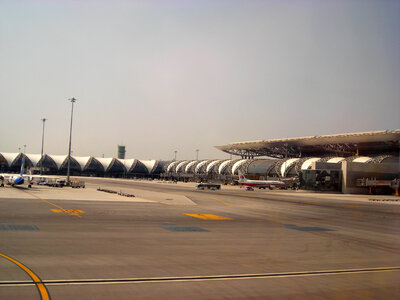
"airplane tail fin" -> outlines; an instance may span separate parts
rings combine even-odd
[[[246,177],[245,176],[241,170],[240,168],[238,171],[239,178],[239,182],[243,182],[246,181]]]
[[[25,161],[25,159],[23,155],[22,157],[22,161],[20,173],[20,176],[23,176],[24,167]]]

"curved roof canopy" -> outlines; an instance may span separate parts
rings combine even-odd
[[[228,160],[223,162],[222,162],[219,167],[218,169],[218,173],[221,174],[222,174],[223,171],[232,160]]]
[[[392,131],[379,131],[339,134],[293,138],[263,140],[243,142],[236,142],[221,146],[216,146],[216,148],[230,154],[239,155],[243,157],[267,156],[281,158],[288,156],[291,157],[311,157],[315,156],[318,157],[332,155],[352,156],[356,154],[361,155],[371,155],[390,154],[397,155],[400,147],[400,129]]]
[[[358,157],[356,158],[351,162],[355,162],[366,163],[368,162],[373,159],[370,157],[360,156],[362,157]]]
[[[217,165],[217,164],[222,162],[224,160],[215,160],[213,161],[209,164],[208,164],[206,169],[206,173],[209,173],[212,169],[213,167]]]
[[[310,168],[313,162],[316,162],[320,160],[322,158],[310,158],[308,159],[302,163],[301,168],[301,170],[306,170]]]
[[[198,165],[197,163],[195,170],[195,174],[196,172],[197,174],[201,172],[202,168],[207,165],[211,162],[213,161],[211,160],[203,160],[205,161],[201,161]]]
[[[346,159],[343,157],[334,157],[330,159],[326,162],[329,163],[338,163]]]
[[[247,161],[249,160],[247,159],[243,159],[238,161],[232,166],[232,174],[235,175],[236,170]]]
[[[175,172],[176,168],[175,167],[183,161],[172,161],[168,166],[166,170],[167,173]]]
[[[269,158],[270,159],[255,159],[251,160],[250,159],[248,163],[246,163],[247,167],[248,168],[244,169],[245,173],[250,174],[261,174],[265,175],[270,168],[277,162],[277,161],[278,160]]]
[[[176,167],[176,173],[184,172],[186,168],[187,165],[193,161],[187,160],[189,161],[183,161],[179,163]]]
[[[193,173],[193,170],[192,170],[199,162],[200,164],[200,161],[196,161],[198,160],[190,162],[186,165],[185,169],[185,173]]]
[[[280,175],[283,177],[285,177],[287,172],[293,164],[299,160],[299,158],[291,158],[293,159],[288,159],[282,163],[280,170]]]

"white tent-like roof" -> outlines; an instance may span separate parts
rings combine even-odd
[[[90,156],[84,157],[82,157],[70,156],[77,161],[82,171],[83,170],[84,170],[86,166],[89,162],[91,158]]]
[[[60,169],[63,164],[66,160],[68,156],[66,155],[48,155],[48,157],[49,157],[54,161],[57,166],[58,169]]]
[[[103,167],[105,172],[107,172],[107,171],[111,164],[114,158],[95,158],[102,166]]]
[[[20,153],[5,153],[3,152],[1,153],[5,160],[7,161],[9,167],[10,166],[11,166],[15,160],[19,157]]]
[[[39,162],[41,159],[41,155],[39,154],[25,154],[25,156],[29,159],[33,166],[33,167],[37,167]]]
[[[117,158],[116,160],[120,162],[123,166],[124,167],[126,172],[130,172],[129,171],[135,162],[135,159],[121,159]]]
[[[156,166],[157,164],[157,160],[139,160],[146,168],[148,172],[148,174],[151,174]]]

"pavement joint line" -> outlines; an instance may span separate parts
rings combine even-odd
[[[211,281],[222,280],[256,279],[280,278],[295,277],[320,276],[335,275],[358,274],[364,273],[400,271],[400,266],[396,267],[365,268],[357,269],[326,270],[314,271],[293,272],[273,273],[243,274],[217,275],[170,277],[160,277],[138,278],[125,278],[103,279],[77,279],[55,280],[43,280],[42,283],[48,286],[65,285],[84,285],[107,284],[139,283],[150,283],[173,282]],[[35,283],[28,281],[0,281],[0,286],[23,286],[32,285]]]
[[[41,279],[32,271],[27,267],[18,261],[4,254],[0,253],[0,256],[8,260],[13,263],[19,267],[24,271],[32,278],[33,282],[29,282],[31,286],[33,283],[37,288],[41,298],[41,300],[50,300],[50,297],[46,287]]]
[[[74,212],[76,210],[67,210],[62,207],[44,199],[32,193],[26,191],[22,191],[46,203],[56,207],[60,209],[62,211],[71,215],[74,215],[80,218],[83,218],[78,213]],[[52,211],[54,212],[53,209]]]
[[[232,207],[232,205],[230,203],[226,202],[225,201],[212,196],[209,197],[220,202],[224,204],[225,205],[230,206],[228,207]]]

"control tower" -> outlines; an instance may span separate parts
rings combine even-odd
[[[118,145],[118,158],[121,159],[125,159],[125,155],[126,151],[125,146],[121,145]]]

